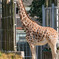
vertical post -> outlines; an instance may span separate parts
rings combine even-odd
[[[59,32],[59,8],[58,9],[58,34]],[[59,7],[59,0],[57,0],[57,6]]]
[[[11,17],[11,26],[13,26],[11,27],[11,34],[10,34],[11,35],[11,40],[10,41],[11,44],[12,44],[12,47],[11,47],[12,49],[9,50],[14,51],[14,22],[15,20],[14,20],[14,0],[11,0],[11,4],[10,5],[11,5],[11,15],[13,16]],[[12,40],[12,41],[11,40]],[[11,42],[12,42],[12,43]]]
[[[37,49],[36,53],[37,51],[36,55],[37,53],[37,59],[38,59],[38,46],[36,46],[36,51]],[[39,55],[40,55],[40,54],[39,53]]]
[[[54,28],[54,4],[52,4],[52,28]]]
[[[14,23],[14,51],[17,51],[16,42],[16,2],[14,2],[14,20],[15,18]]]
[[[1,9],[0,7],[0,50],[2,50],[2,33],[1,28],[2,30],[1,23],[2,25],[1,21],[1,16],[2,16],[1,12],[2,14]],[[0,2],[1,7],[0,5],[1,8],[2,6],[2,0]]]
[[[50,9],[50,27],[52,27],[52,16],[51,13],[52,15],[51,11],[51,7]]]
[[[55,26],[58,33],[58,8],[56,8],[56,26]]]
[[[40,59],[42,59],[42,46],[40,46]]]
[[[49,22],[48,19],[49,21],[48,9],[46,9],[46,26],[49,26]]]
[[[51,8],[52,1],[53,0],[50,0],[49,5]]]
[[[45,9],[43,4],[42,7],[42,25],[45,26]]]
[[[0,50],[2,50],[2,36],[1,25],[1,14],[0,16]]]
[[[42,26],[46,26],[46,24],[45,23],[46,21],[45,18],[46,20],[45,15],[45,8],[43,4],[42,7]],[[42,52],[43,54],[42,50],[42,46],[40,49],[40,54],[41,52],[40,56],[41,54],[40,59],[42,59]],[[44,46],[43,47],[44,49]]]
[[[59,0],[57,0],[57,4],[58,10],[58,29],[57,30],[59,34],[59,1]],[[58,36],[58,40],[59,42],[59,35]],[[59,43],[58,42],[58,47],[59,47]]]
[[[46,18],[46,26],[48,26],[48,10],[47,8],[46,13],[47,17]],[[49,5],[49,0],[46,0],[46,7],[50,6]]]

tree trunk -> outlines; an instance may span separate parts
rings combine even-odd
[[[14,5],[13,0],[11,0],[8,4],[7,1],[9,0],[2,0],[2,30],[3,28],[2,34],[3,32],[2,39],[2,49],[6,51],[13,51],[14,49]]]
[[[48,7],[48,1],[50,0],[46,0],[46,7]]]
[[[47,0],[45,1],[46,3],[46,7],[49,7],[47,6],[51,7],[53,2],[56,7],[57,5],[57,0]]]
[[[56,7],[57,5],[57,0],[52,0],[52,4],[53,2]]]

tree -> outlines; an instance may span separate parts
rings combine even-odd
[[[53,2],[56,7],[57,5],[57,0],[45,0],[46,4],[46,7],[51,7],[51,6]]]
[[[52,4],[53,2],[56,7],[57,5],[57,0],[52,0]]]
[[[31,3],[31,8],[29,12],[30,12],[30,16],[35,17],[33,16],[37,16],[39,19],[39,21],[42,21],[42,4],[45,4],[45,0],[33,0],[32,5]]]
[[[48,2],[49,0],[44,1],[46,2],[45,5],[46,3],[46,7],[48,7]]]
[[[13,51],[14,49],[14,16],[13,18],[14,14],[14,5],[13,0],[11,0],[9,3],[9,0],[2,0],[2,31],[3,29],[2,34],[2,49],[6,51]]]
[[[46,7],[50,7],[52,4],[53,3],[54,3],[56,7],[57,3],[57,0],[33,0],[32,4],[30,5],[31,7],[30,11],[28,12],[30,12],[30,16],[34,17],[35,16],[39,17],[37,19],[39,18],[39,21],[42,21],[42,7],[43,3]]]

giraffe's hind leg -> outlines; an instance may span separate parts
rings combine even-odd
[[[50,46],[52,54],[52,59],[56,59],[57,55],[56,50],[57,50],[56,45],[56,43],[51,42],[47,44],[51,45]]]
[[[52,58],[55,59],[56,59],[56,55],[57,55],[56,51],[56,47],[57,46],[53,45],[49,47],[51,47],[52,54]]]

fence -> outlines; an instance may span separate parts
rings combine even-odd
[[[58,33],[58,7],[54,6],[54,4],[52,4],[52,7],[44,7],[44,5],[42,5],[42,25],[44,26],[51,27],[57,30]],[[46,50],[43,54],[43,59],[47,59],[47,55],[49,59],[53,58],[51,56],[51,52],[46,52]],[[48,46],[48,45],[47,44],[47,46]],[[44,46],[43,45],[43,47],[44,47]]]
[[[49,7],[45,8],[43,4],[42,7],[42,16],[43,16],[42,20],[43,18],[42,23],[43,21],[42,25],[44,26],[48,26],[53,28],[57,30],[58,32],[58,7],[54,6],[54,4],[52,4],[52,7]]]
[[[25,59],[31,59],[31,52],[28,44],[25,38],[26,34],[24,31],[25,30],[16,30],[16,40],[19,40],[15,43],[17,43],[17,51],[24,51],[24,53],[25,55],[24,54]]]

